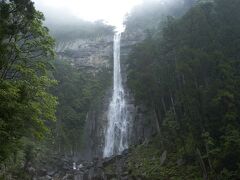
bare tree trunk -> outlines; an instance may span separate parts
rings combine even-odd
[[[209,166],[211,170],[213,169],[212,166],[209,156],[209,150],[208,145],[209,144],[205,143],[205,147],[207,154]]]
[[[203,174],[203,179],[205,180],[209,180],[208,175],[205,164],[202,158],[200,150],[199,151],[198,147],[196,151],[198,156],[199,156],[199,160],[200,164]]]
[[[157,113],[156,110],[154,110],[155,116],[156,128],[159,135],[160,133],[160,126]]]
[[[166,114],[167,110],[166,109],[166,105],[163,97],[162,96],[161,100],[165,114]]]

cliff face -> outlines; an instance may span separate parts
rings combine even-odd
[[[80,159],[83,160],[91,161],[96,157],[102,157],[104,144],[105,134],[106,129],[108,121],[107,122],[108,109],[111,98],[112,93],[112,89],[109,87],[106,91],[105,96],[102,97],[91,109],[88,114],[86,118],[86,122],[84,131],[84,135],[83,140],[84,138],[84,144],[83,151],[82,151]]]
[[[128,115],[129,129],[129,136],[128,138],[130,146],[134,144],[138,144],[144,141],[150,137],[155,131],[154,120],[153,113],[146,113],[146,107],[135,106],[134,98],[127,86],[127,66],[129,59],[129,54],[133,46],[144,39],[146,35],[141,31],[137,31],[139,32],[129,33],[127,32],[122,34],[121,45],[121,69],[123,84],[126,94],[125,98],[127,102]],[[81,158],[85,160],[91,160],[95,157],[102,157],[103,151],[106,127],[107,127],[107,118],[109,105],[112,95],[112,87],[109,87],[106,91],[105,95],[89,112],[86,121],[84,140],[85,142],[83,153]],[[113,52],[111,48],[111,56],[113,56]],[[112,68],[112,60],[110,68]]]
[[[111,35],[107,36],[103,36],[93,39],[76,39],[75,41],[63,42],[58,42],[56,47],[56,51],[59,58],[62,59],[70,61],[72,65],[76,66],[77,68],[87,70],[93,73],[105,68],[109,69],[111,67],[112,63],[112,45],[113,37],[114,36]]]

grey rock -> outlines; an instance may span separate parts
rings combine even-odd
[[[47,170],[45,168],[41,168],[43,169],[40,169],[37,173],[38,176],[43,177],[41,176],[46,176],[47,174]]]
[[[52,177],[48,175],[44,178],[46,178],[46,180],[52,180]]]
[[[160,165],[162,166],[166,160],[167,156],[167,151],[165,150],[162,154],[160,158]]]
[[[51,170],[53,171],[49,171],[46,173],[50,176],[53,176],[56,172],[56,170]]]
[[[63,180],[71,180],[69,179],[73,177],[74,176],[70,174],[66,174],[62,179]]]

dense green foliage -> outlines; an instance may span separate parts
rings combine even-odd
[[[199,169],[198,165],[196,161],[194,165],[186,165],[182,159],[179,159],[179,155],[174,152],[170,152],[164,149],[164,147],[159,141],[159,137],[157,136],[151,140],[148,144],[143,144],[136,147],[131,151],[128,160],[128,171],[132,173],[130,174],[135,177],[142,177],[142,179],[156,180],[157,179],[165,180],[169,179],[178,180],[202,180],[200,168]]]
[[[35,10],[33,3],[29,0],[14,0],[6,1],[4,0],[0,2],[0,179],[30,179],[26,172],[33,158],[36,159],[42,147],[38,140],[46,138],[50,133],[48,125],[56,120],[55,113],[56,112],[57,98],[49,93],[50,88],[57,83],[50,77],[49,73],[52,68],[51,61],[54,57],[54,50],[53,52],[54,43],[53,39],[49,36],[48,29],[41,24],[44,19],[43,14]]]
[[[239,159],[240,149],[240,98],[239,94],[240,80],[240,53],[239,49],[240,45],[239,41],[240,31],[240,0],[216,0],[202,2],[188,11],[185,15],[178,19],[168,17],[168,19],[155,33],[149,34],[145,41],[137,45],[134,49],[129,60],[128,83],[134,94],[138,104],[144,104],[150,109],[155,111],[159,134],[158,140],[162,148],[176,155],[178,159],[182,159],[186,167],[198,167],[201,171],[203,179],[237,179],[240,175]]]

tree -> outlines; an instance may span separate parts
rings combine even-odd
[[[46,122],[55,120],[55,110],[57,102],[55,97],[48,93],[48,90],[55,82],[49,78],[48,70],[51,68],[50,60],[53,59],[54,53],[53,48],[54,42],[48,33],[48,29],[42,25],[43,18],[43,14],[35,10],[33,2],[29,0],[9,0],[11,1],[2,0],[0,3],[0,143],[0,161],[4,160],[17,150],[17,146],[19,139],[25,136],[33,138],[42,138],[47,130]]]

